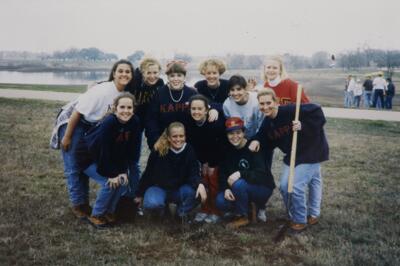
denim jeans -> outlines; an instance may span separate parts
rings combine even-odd
[[[260,209],[265,208],[266,203],[272,194],[272,190],[266,186],[260,185],[256,185],[247,183],[244,179],[240,178],[233,185],[231,189],[233,194],[235,198],[235,201],[229,201],[224,198],[224,192],[220,192],[217,197],[216,204],[218,209],[224,212],[228,212],[233,211],[238,215],[243,215],[247,216],[249,209],[249,203],[254,202],[259,210]]]
[[[365,108],[369,108],[372,104],[371,100],[372,98],[372,91],[364,91],[364,106]]]
[[[64,174],[66,178],[67,185],[70,201],[74,206],[82,204],[88,203],[88,199],[89,183],[88,177],[82,174],[78,166],[75,154],[79,142],[89,127],[81,122],[79,122],[74,130],[71,140],[71,143],[68,151],[61,150],[64,166]],[[62,139],[65,133],[67,126],[67,124],[60,127],[59,132],[59,138]]]
[[[344,94],[345,95],[344,102],[344,107],[347,108],[351,108],[353,101],[353,92],[351,92],[345,91]]]
[[[392,100],[393,96],[389,95],[387,95],[385,101],[385,108],[388,109],[392,109]]]
[[[307,215],[318,217],[320,214],[320,208],[322,196],[322,180],[320,163],[315,163],[313,164],[300,164],[295,167],[295,171],[293,185],[293,190],[291,198],[291,203],[289,213],[291,220],[296,223],[307,224]],[[288,191],[287,193],[288,186],[289,166],[284,164],[282,175],[281,174],[280,190],[287,208],[288,201]],[[306,197],[307,187],[308,189],[308,202]]]
[[[147,189],[144,195],[143,204],[144,210],[163,210],[166,206],[167,202],[172,202],[177,204],[177,213],[180,217],[184,216],[190,212],[199,202],[195,199],[195,190],[189,185],[182,185],[179,189],[173,190],[166,190],[157,186],[152,186]]]
[[[372,107],[379,109],[384,108],[384,91],[380,89],[376,90],[375,90],[373,94],[373,102]],[[378,100],[379,97],[379,102]]]
[[[139,131],[137,136],[137,140],[136,140],[138,144],[136,145],[133,160],[130,162],[128,171],[128,175],[129,183],[122,193],[122,196],[133,198],[136,196],[136,193],[138,186],[141,173],[140,164],[140,160],[142,144],[143,131]]]
[[[353,106],[357,108],[358,108],[360,107],[361,95],[357,95],[359,96],[354,96],[353,101]]]
[[[108,178],[101,175],[97,173],[97,165],[94,163],[84,170],[84,173],[94,180],[94,181],[100,185],[100,187],[97,193],[97,197],[93,207],[92,214],[94,216],[99,216],[104,215],[108,213],[114,213],[123,188],[124,187],[120,186],[114,189],[109,187],[108,183],[107,185]]]

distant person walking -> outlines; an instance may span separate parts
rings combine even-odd
[[[358,77],[354,88],[353,94],[354,92],[353,105],[355,108],[359,108],[360,107],[361,97],[363,93],[362,87],[359,78]]]
[[[386,82],[384,78],[383,77],[383,73],[379,73],[378,76],[379,77],[374,78],[373,83],[373,102],[372,107],[379,109],[384,108],[384,97],[386,89]],[[379,101],[378,103],[378,99],[379,97]]]
[[[392,100],[395,94],[395,87],[394,83],[393,83],[391,78],[388,78],[386,79],[387,83],[387,89],[385,103],[385,108],[388,109],[392,109]]]
[[[347,83],[347,87],[345,93],[345,100],[344,107],[347,108],[351,108],[353,103],[354,94],[355,86],[356,88],[356,83],[354,79],[354,76],[350,75],[348,77]]]
[[[373,83],[371,77],[372,76],[367,76],[363,84],[364,92],[364,107],[367,108],[371,107],[372,103],[372,97]]]

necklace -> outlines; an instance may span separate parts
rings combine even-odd
[[[220,89],[220,84],[217,84],[217,87],[215,89],[211,88],[207,85],[207,88],[210,95],[213,100],[215,100],[216,97],[218,93],[219,87]],[[214,93],[212,92],[215,91]]]
[[[175,100],[173,96],[170,88],[168,86],[169,93],[172,100],[172,101],[176,103],[180,102],[183,96],[183,92],[184,92],[182,87],[181,92],[181,94],[178,100]]]

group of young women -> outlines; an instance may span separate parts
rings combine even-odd
[[[167,84],[160,77],[162,65],[154,58],[144,58],[136,71],[128,60],[119,60],[113,67],[108,81],[96,84],[74,101],[64,107],[58,116],[52,139],[53,147],[61,146],[67,185],[73,213],[79,218],[87,218],[91,224],[99,228],[108,226],[116,221],[116,205],[123,200],[133,202],[143,209],[144,214],[164,215],[170,203],[176,204],[176,216],[186,220],[190,212],[201,202],[201,208],[194,218],[194,222],[217,223],[223,215],[233,214],[227,228],[237,228],[248,224],[251,203],[256,206],[258,220],[266,221],[265,206],[275,187],[271,169],[273,149],[278,146],[286,155],[284,161],[287,166],[290,155],[291,137],[294,129],[302,131],[299,142],[305,141],[297,151],[296,170],[296,181],[294,185],[294,199],[289,211],[293,230],[302,231],[309,224],[315,224],[319,218],[322,186],[319,163],[328,159],[328,147],[323,129],[325,121],[321,108],[314,104],[304,104],[301,109],[300,122],[294,123],[294,108],[282,106],[296,101],[297,83],[288,79],[280,57],[271,57],[266,62],[264,69],[266,89],[257,90],[240,75],[234,75],[228,80],[220,78],[227,68],[222,61],[215,59],[206,60],[199,67],[200,72],[205,78],[190,88],[185,84],[186,64],[182,61],[172,61],[166,66]],[[139,162],[143,133],[146,137],[150,152],[144,172],[141,175]],[[92,209],[89,204],[88,176],[101,186]],[[285,167],[281,182],[281,190],[285,203],[287,195],[287,172]],[[304,91],[301,97],[302,103],[309,103]],[[309,187],[309,198],[307,203],[305,192]]]

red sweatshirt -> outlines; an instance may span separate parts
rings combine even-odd
[[[265,82],[264,85],[265,88],[270,88],[274,90],[278,99],[280,105],[286,105],[290,103],[296,103],[296,99],[297,89],[298,84],[296,82],[289,79],[285,79],[280,82],[277,86],[273,87],[269,85],[268,81]],[[308,103],[310,102],[309,98],[305,95],[304,90],[302,92],[301,99],[301,103]]]

